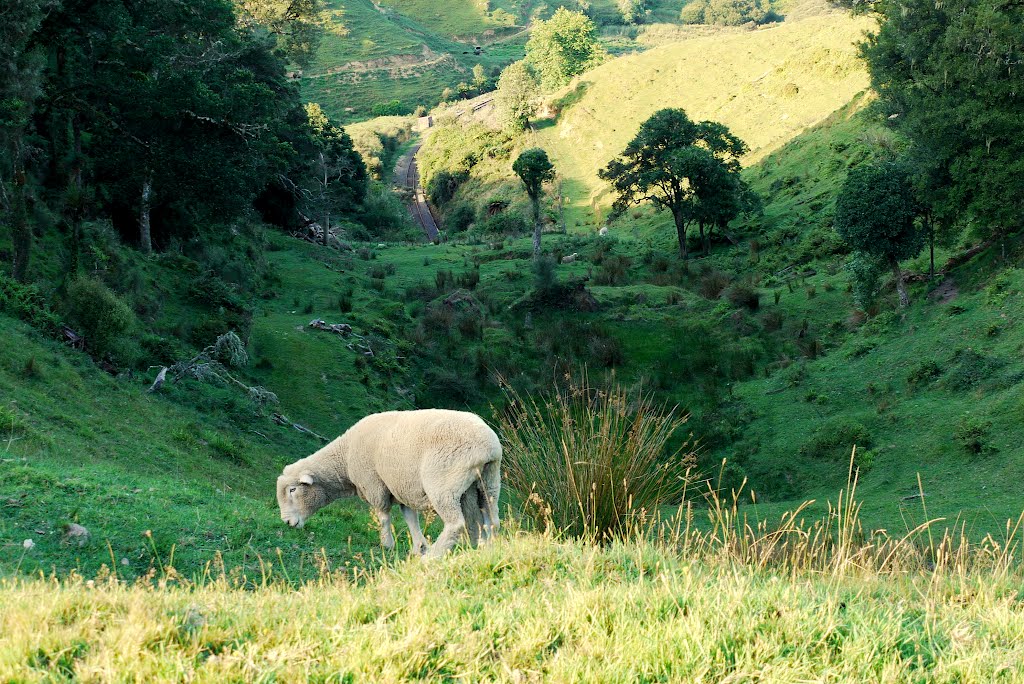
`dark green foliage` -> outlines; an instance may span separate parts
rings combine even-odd
[[[109,357],[119,364],[133,361],[130,337],[139,325],[134,313],[123,300],[101,282],[93,278],[81,277],[69,283],[67,301],[70,319],[84,338],[86,347],[97,358]]]
[[[989,434],[993,425],[990,420],[979,418],[970,414],[965,414],[958,421],[953,432],[953,437],[968,454],[979,455],[995,449],[989,442]]]
[[[468,180],[469,176],[468,171],[457,171],[441,170],[432,175],[426,186],[426,191],[431,203],[438,207],[442,207],[453,198],[460,186]]]
[[[816,458],[848,459],[854,446],[865,447],[870,444],[870,433],[864,425],[853,419],[846,417],[838,417],[828,421],[816,430],[808,441],[800,447],[801,455]]]
[[[541,296],[551,293],[559,288],[559,282],[557,278],[557,265],[553,257],[545,256],[534,260],[533,266],[535,289]]]
[[[916,157],[923,161],[924,197],[930,210],[946,222],[967,217],[985,236],[1018,230],[1024,223],[1024,204],[1006,199],[1024,196],[1024,138],[1019,134],[1024,122],[1024,108],[1020,95],[1024,88],[1024,6],[1017,2],[976,2],[972,0],[950,0],[940,3],[929,0],[882,0],[874,4],[883,22],[861,49],[868,62],[874,90],[880,94],[880,108],[888,123],[910,139]]]
[[[603,179],[610,182],[616,197],[613,207],[616,214],[623,214],[631,205],[651,201],[657,208],[671,210],[676,228],[680,257],[687,258],[687,228],[694,220],[698,223],[702,238],[711,239],[705,232],[706,227],[723,226],[753,204],[747,197],[751,194],[740,177],[739,157],[747,151],[747,146],[723,125],[712,121],[692,122],[682,109],[664,109],[657,112],[643,123],[639,132],[627,146],[621,158],[613,160],[598,175]],[[704,242],[705,251],[710,243]]]
[[[466,204],[462,204],[450,210],[445,219],[444,224],[446,229],[452,232],[461,232],[466,230],[469,226],[473,224],[476,218],[476,213],[470,205]]]
[[[715,270],[711,270],[701,276],[698,288],[699,293],[704,297],[710,300],[715,300],[719,299],[730,283],[732,279],[730,275],[723,272]]]
[[[413,110],[404,104],[399,100],[395,99],[385,102],[381,102],[374,104],[371,108],[371,114],[376,117],[385,116],[398,116],[408,114]]]
[[[36,286],[22,284],[0,273],[0,310],[24,321],[34,327],[52,336],[57,336],[60,331],[60,319],[50,308],[46,298]]]
[[[837,199],[835,214],[835,228],[844,241],[853,249],[890,266],[896,273],[896,282],[900,295],[900,305],[906,307],[908,300],[899,269],[899,262],[918,255],[923,247],[925,237],[915,222],[920,210],[910,176],[904,167],[891,163],[859,166],[850,172]],[[861,285],[864,290],[871,289],[866,285]]]
[[[937,363],[931,360],[923,360],[916,365],[907,375],[907,381],[910,386],[920,386],[927,385],[942,374],[942,369]]]
[[[945,380],[945,384],[948,389],[955,391],[967,391],[977,387],[997,373],[1006,364],[1003,360],[982,354],[972,348],[957,351],[953,359],[955,364]]]
[[[733,285],[724,292],[725,296],[733,305],[741,308],[745,308],[752,312],[757,311],[760,305],[760,296],[756,288],[747,283],[740,282]]]
[[[623,255],[613,255],[606,258],[602,259],[598,270],[594,275],[594,283],[598,285],[611,286],[623,285],[627,283],[629,278],[629,270],[632,264],[632,259]]]
[[[535,258],[539,257],[541,245],[541,232],[542,226],[540,212],[540,202],[543,191],[543,184],[555,178],[554,168],[544,150],[539,148],[531,148],[522,152],[512,165],[512,170],[521,180],[531,201],[534,222],[533,249]]]
[[[517,237],[522,235],[529,230],[529,225],[526,219],[520,214],[516,212],[507,210],[495,214],[488,217],[478,224],[478,231],[485,234],[492,234],[502,236],[512,236]]]

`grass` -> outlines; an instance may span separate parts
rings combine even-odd
[[[829,515],[808,527],[792,512],[773,533],[741,526],[736,508],[718,500],[712,507],[708,532],[692,527],[685,511],[674,529],[653,539],[637,535],[601,546],[561,540],[552,535],[507,531],[495,543],[430,563],[411,557],[371,571],[337,566],[322,558],[317,580],[296,585],[271,557],[256,578],[233,573],[216,559],[197,578],[185,578],[166,563],[132,584],[112,576],[0,580],[0,679],[31,680],[52,677],[115,681],[129,675],[148,681],[311,680],[631,681],[818,680],[907,682],[928,681],[1020,681],[1022,610],[1019,529],[974,547],[950,537],[927,542],[924,528],[904,538],[862,540],[852,482]]]

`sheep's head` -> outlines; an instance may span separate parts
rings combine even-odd
[[[277,498],[280,509],[281,517],[289,526],[301,528],[312,514],[331,501],[324,486],[316,482],[315,476],[308,471],[289,473],[287,471],[277,479]]]

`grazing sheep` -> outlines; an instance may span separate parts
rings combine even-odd
[[[608,234],[609,230],[607,226],[603,226],[599,231],[599,235],[601,236],[605,236]]]
[[[569,255],[563,256],[560,263],[565,264],[569,264],[575,262],[579,257],[578,253],[574,253]]]
[[[479,416],[467,412],[431,409],[378,413],[363,418],[342,435],[312,455],[285,467],[277,482],[277,496],[282,519],[291,526],[300,528],[313,513],[339,497],[357,495],[369,504],[381,522],[381,544],[389,550],[394,547],[390,516],[393,503],[399,503],[410,532],[415,552],[437,558],[452,548],[465,531],[474,545],[481,534],[488,540],[499,528],[500,464],[503,450],[495,433]],[[416,512],[433,508],[444,523],[443,531],[428,551]]]

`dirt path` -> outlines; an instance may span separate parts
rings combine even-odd
[[[439,234],[437,225],[427,203],[424,191],[420,183],[420,177],[416,163],[415,156],[421,145],[417,143],[400,159],[396,165],[394,178],[396,183],[400,183],[412,192],[412,199],[409,205],[410,212],[421,227],[429,241],[434,242],[438,239]]]

